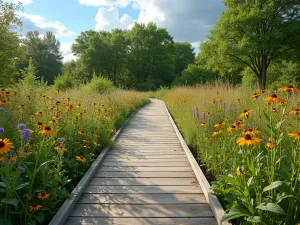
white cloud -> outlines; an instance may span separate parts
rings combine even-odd
[[[23,23],[23,28],[21,34],[25,34],[29,31],[37,31],[42,34],[43,34],[47,31],[52,31],[57,37],[64,36],[71,36],[76,35],[76,33],[67,29],[62,23],[58,21],[50,22],[45,22],[45,20],[42,16],[33,14],[22,13],[18,13]]]
[[[32,4],[33,2],[33,0],[13,0],[15,3],[20,2],[24,5]]]
[[[128,15],[129,14],[124,14],[120,19],[119,15],[118,8],[113,7],[107,8],[101,7],[101,9],[100,7],[96,16],[96,24],[95,29],[98,30],[110,30],[115,28],[128,29],[134,22],[133,18]]]
[[[129,5],[132,1],[133,0],[79,0],[79,3],[83,5],[97,6],[99,7],[103,6],[108,7],[125,7]]]
[[[73,55],[71,49],[72,43],[67,42],[63,42],[62,41],[61,46],[60,50],[62,51],[62,56],[64,57],[63,61],[65,62],[77,59],[77,57]]]

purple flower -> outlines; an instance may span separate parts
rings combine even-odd
[[[206,114],[205,112],[202,112],[202,117],[204,122],[205,122]]]
[[[17,127],[18,129],[22,130],[28,127],[26,125],[21,123],[22,124],[18,124]]]
[[[21,138],[26,140],[30,140],[31,138],[30,139],[31,134],[30,130],[27,128],[23,128],[25,129],[22,129],[20,134],[22,134],[20,136]]]
[[[3,134],[5,130],[3,129],[5,128],[0,128],[0,135]]]
[[[21,172],[25,173],[23,172],[26,172],[26,169],[24,167],[20,166],[18,168]]]

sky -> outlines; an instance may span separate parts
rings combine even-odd
[[[23,36],[30,30],[36,30],[42,35],[49,31],[53,32],[61,43],[61,50],[63,54],[65,62],[75,58],[71,51],[71,46],[77,36],[83,31],[90,30],[105,30],[109,31],[114,28],[131,29],[135,22],[144,23],[154,22],[160,27],[166,28],[169,33],[173,36],[175,41],[185,41],[190,42],[197,52],[200,43],[204,41],[212,28],[218,20],[221,14],[226,9],[221,0],[10,0],[15,2],[19,1],[23,3],[24,11],[18,14],[23,23],[23,29],[17,32]]]

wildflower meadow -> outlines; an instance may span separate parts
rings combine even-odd
[[[44,89],[40,88],[33,90],[25,88],[21,85],[11,89],[0,89],[0,197],[1,201],[0,208],[0,224],[47,224],[73,189],[102,149],[110,143],[110,138],[124,123],[129,115],[148,101],[148,95],[144,93],[139,93],[132,91],[117,91],[99,94],[90,94],[87,99],[83,91],[73,89],[63,93],[53,88]]]
[[[260,224],[273,225],[277,224],[286,225],[299,224],[300,220],[300,96],[300,90],[290,85],[283,87],[276,91],[270,91],[262,89],[254,90],[233,87],[231,84],[201,85],[197,87],[177,87],[170,90],[161,89],[158,94],[166,103],[171,113],[201,166],[207,169],[214,190],[226,211],[223,221],[228,220],[234,224]]]

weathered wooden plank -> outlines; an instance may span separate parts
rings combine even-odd
[[[193,217],[212,217],[213,215],[208,204],[193,204],[171,205],[126,205],[118,204],[114,205],[108,204],[77,204],[72,212],[70,216],[98,217],[145,217],[158,218],[174,217],[180,218],[184,217],[188,218]]]
[[[147,161],[143,162],[138,161],[138,162],[125,161],[121,162],[113,161],[103,161],[101,165],[104,166],[132,166],[145,167],[149,166],[154,167],[154,166],[161,167],[172,167],[176,166],[179,167],[184,166],[184,167],[189,165],[191,164],[187,161],[183,161],[177,161],[165,162],[167,161],[162,162],[150,161],[152,162]]]
[[[116,172],[112,171],[103,171],[97,170],[97,171],[94,175],[94,177],[112,177],[116,178],[133,177],[145,177],[170,178],[170,177],[175,178],[195,177],[195,174],[191,171],[178,171],[174,172],[158,171],[148,171],[144,172],[136,171],[120,171]]]
[[[84,191],[84,193],[89,194],[107,194],[112,193],[110,194],[117,193],[121,194],[130,193],[135,193],[140,194],[144,193],[148,194],[153,193],[191,193],[189,194],[195,193],[202,194],[202,190],[201,190],[200,186],[192,185],[194,186],[150,186],[152,185],[144,186],[92,186],[88,185]]]
[[[189,171],[192,172],[192,168],[190,167],[151,167],[132,167],[128,166],[128,167],[117,166],[113,167],[101,166],[98,170],[98,172],[118,172],[122,171],[125,172],[129,171],[148,172],[185,172]]]
[[[207,203],[206,197],[202,194],[83,194],[78,202],[78,203],[93,204],[131,204],[187,204],[202,204]]]
[[[137,162],[141,163],[162,162],[187,162],[189,161],[185,158],[177,158],[161,159],[157,158],[155,159],[105,159],[105,162]]]
[[[141,155],[154,155],[152,154],[159,155],[184,155],[185,157],[185,152],[182,150],[166,150],[162,151],[154,150],[126,150],[118,149],[120,150],[113,149],[115,150],[111,150],[107,155],[123,155],[127,156],[134,155],[138,156]]]
[[[114,186],[118,185],[125,186],[139,186],[144,185],[161,186],[159,185],[166,186],[170,185],[175,186],[186,186],[191,185],[198,184],[198,182],[196,178],[175,178],[177,179],[171,178],[121,178],[123,179],[115,178],[92,178],[92,179],[89,184],[89,185],[110,186]]]
[[[118,159],[116,160],[123,159],[134,160],[145,159],[143,160],[152,159],[179,159],[186,158],[186,156],[182,155],[154,155],[156,154],[151,155],[129,156],[124,155],[120,154],[121,155],[107,155],[105,159],[109,161],[111,160]]]
[[[151,218],[147,217],[139,218],[117,218],[113,217],[109,218],[89,217],[88,218],[80,217],[69,217],[66,223],[66,225],[217,225],[215,218]]]

